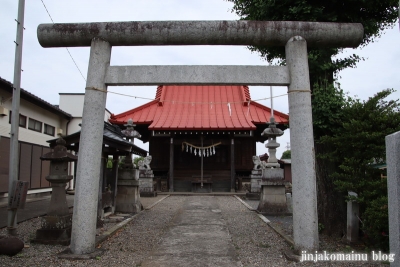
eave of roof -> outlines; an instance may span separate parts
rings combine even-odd
[[[117,126],[112,125],[106,122],[104,122],[104,127],[103,138],[104,140],[108,140],[114,143],[114,144],[118,144],[122,146],[127,148],[131,148],[132,153],[137,154],[135,155],[145,156],[147,155],[147,151],[135,145],[124,139],[122,134],[120,128]],[[68,142],[70,140],[79,140],[79,138],[81,131],[79,131],[64,137],[62,138]],[[55,145],[58,138],[54,139],[53,139],[46,141],[51,145],[49,146],[53,146]]]
[[[161,86],[157,88],[156,99],[146,104],[117,115],[111,114],[110,122],[114,124],[124,124],[130,117],[137,124],[149,124],[149,130],[209,130],[220,131],[243,130],[256,130],[256,124],[260,124],[268,122],[270,118],[271,112],[270,108],[257,103],[250,100],[250,94],[247,86]],[[278,124],[288,124],[288,115],[274,110],[275,119]]]
[[[27,91],[21,88],[20,95],[21,99],[23,99],[36,105],[51,112],[53,112],[66,118],[67,119],[71,119],[72,115],[62,110],[56,106],[51,104],[46,101]],[[6,90],[8,92],[12,94],[13,92],[13,84],[10,82],[0,77],[0,84],[4,85],[2,88]]]

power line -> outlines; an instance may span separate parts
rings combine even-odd
[[[68,53],[72,60],[82,77],[85,81],[86,83],[86,80],[84,76],[78,66],[72,55],[67,47],[65,47]],[[53,24],[55,24],[55,23],[50,14],[43,0],[41,0],[42,3],[45,9]]]
[[[169,102],[175,104],[190,104],[194,105],[203,104],[209,105],[226,104],[241,104],[244,102],[257,102],[259,101],[271,99],[271,98],[272,97],[266,97],[266,98],[244,101],[231,101],[215,102],[209,101],[211,102],[188,101],[167,100],[165,100],[161,101],[165,103]],[[116,92],[92,87],[87,87],[86,90],[94,90],[118,95],[126,97],[131,97],[131,98],[148,100],[153,101],[158,99],[137,96],[126,94]],[[289,94],[280,94],[282,95],[273,96],[272,98],[277,98],[280,97],[288,95]]]
[[[44,0],[41,0],[42,3],[48,15],[53,23],[54,25],[54,22],[45,4],[43,1]]]

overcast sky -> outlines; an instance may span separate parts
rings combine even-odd
[[[232,4],[222,0],[157,0],[56,0],[43,0],[54,22],[58,23],[81,22],[176,20],[238,20],[237,14],[231,13]],[[52,104],[59,104],[59,93],[84,93],[85,81],[65,48],[42,48],[37,41],[36,29],[40,23],[52,23],[41,0],[27,0],[25,7],[24,34],[21,87]],[[342,88],[351,95],[355,95],[364,100],[381,90],[388,88],[399,90],[400,82],[399,60],[400,56],[400,34],[397,26],[393,29],[389,30],[377,41],[362,49],[345,49],[344,54],[356,53],[366,58],[356,68],[342,71],[340,81]],[[263,65],[267,64],[258,55],[249,51],[246,47],[208,46],[184,46],[179,47],[113,47],[111,65]],[[18,7],[18,0],[2,0],[0,12],[0,77],[13,83],[13,75],[15,48],[16,22]],[[110,93],[107,97],[107,108],[113,113],[117,114],[141,105],[150,101],[115,95]],[[154,99],[156,87],[108,87],[109,91],[147,98]],[[86,78],[90,48],[68,48],[84,77]],[[269,87],[250,87],[252,100],[269,97]],[[274,98],[274,109],[288,114],[288,103],[287,96]],[[288,129],[283,136],[277,140],[281,143],[277,156],[281,155],[290,140]],[[274,86],[274,95],[286,94],[286,88]],[[257,143],[257,155],[263,154],[267,151],[263,144]],[[258,101],[264,105],[270,106],[270,100]],[[400,98],[400,92],[395,92],[391,98]],[[143,148],[148,149],[148,144],[143,144]]]

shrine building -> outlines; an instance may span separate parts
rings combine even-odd
[[[149,153],[152,157],[151,167],[154,172],[155,176],[167,178],[168,184],[168,191],[173,192],[230,192],[235,191],[237,176],[248,176],[253,168],[252,156],[256,155],[256,142],[266,142],[266,137],[260,135],[267,126],[271,115],[271,109],[251,100],[248,86],[201,86],[169,85],[158,87],[155,100],[143,105],[117,115],[112,114],[109,121],[122,127],[131,118],[136,125],[135,129],[141,134],[141,140],[149,143]],[[277,127],[283,130],[288,127],[288,115],[274,110],[274,115]]]

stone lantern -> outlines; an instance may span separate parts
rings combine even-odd
[[[60,137],[56,142],[56,145],[52,152],[47,153],[41,157],[41,160],[46,160],[50,161],[50,174],[45,178],[51,183],[52,191],[49,209],[46,216],[43,217],[41,223],[41,229],[37,230],[34,242],[48,244],[54,244],[69,245],[70,241],[72,222],[72,214],[70,214],[66,198],[66,185],[73,177],[72,175],[68,175],[68,163],[77,160],[77,156],[73,155],[67,151],[65,140]]]
[[[142,205],[140,201],[139,182],[139,170],[134,168],[134,165],[132,161],[132,153],[128,153],[124,160],[121,167],[118,170],[117,192],[116,201],[116,211],[124,213],[139,213],[142,209]],[[126,129],[121,131],[124,136],[133,144],[135,138],[141,138],[140,134],[134,129],[135,125],[132,119],[129,119],[126,125]]]
[[[268,162],[264,164],[265,168],[262,169],[262,177],[260,185],[261,186],[260,195],[260,202],[258,208],[259,211],[265,214],[274,215],[282,214],[283,215],[288,213],[286,197],[285,191],[284,170],[280,168],[280,165],[276,156],[276,148],[280,146],[280,144],[276,142],[276,138],[283,135],[283,131],[276,127],[274,117],[271,117],[269,127],[264,130],[262,134],[268,138],[268,142],[266,146],[269,155]]]

